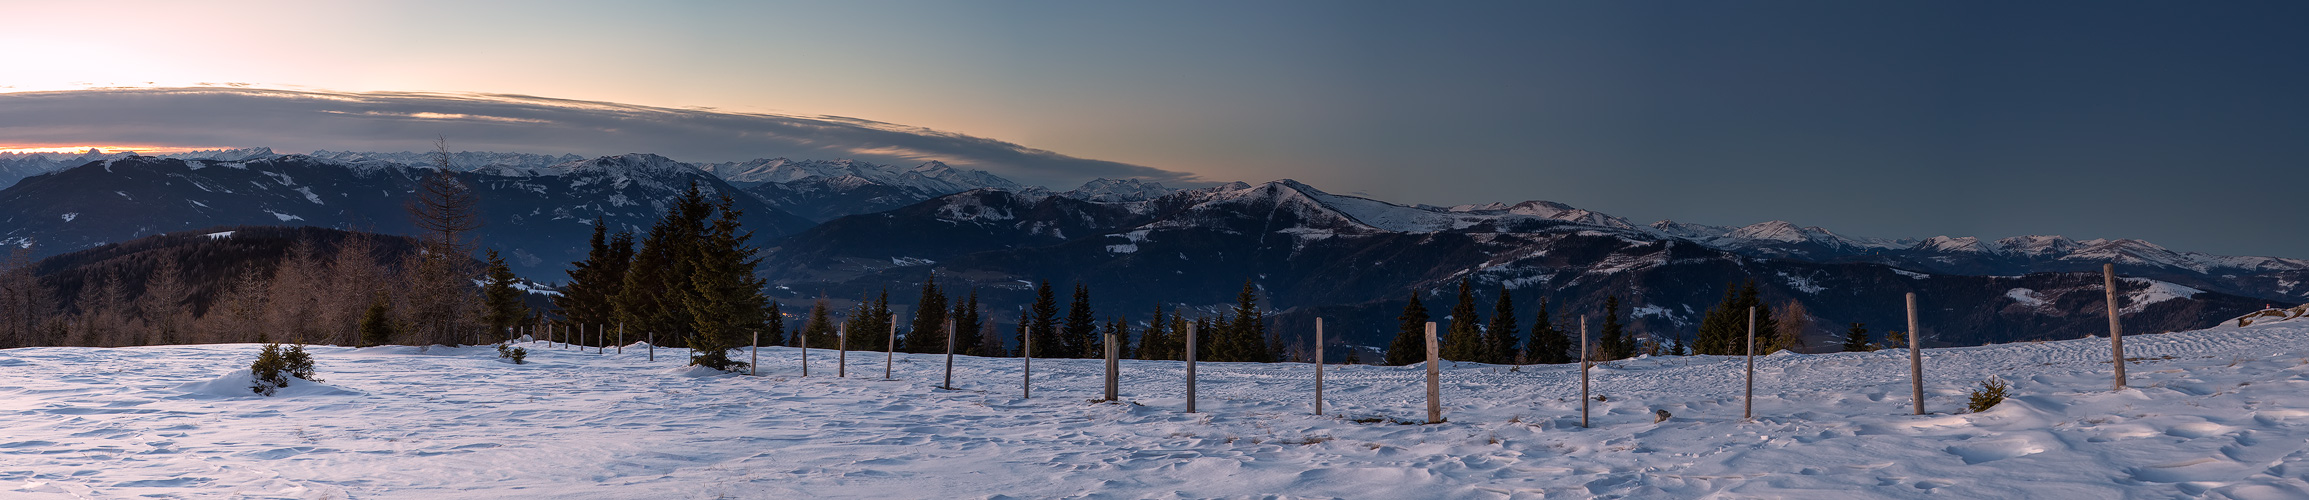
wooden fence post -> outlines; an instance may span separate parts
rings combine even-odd
[[[1105,402],[1115,402],[1119,400],[1118,394],[1119,390],[1119,352],[1117,340],[1120,335],[1116,332],[1106,332],[1104,336],[1105,358]]]
[[[760,330],[755,328],[752,332],[752,338],[750,352],[749,375],[758,376],[759,359],[758,355]]]
[[[1589,427],[1589,403],[1590,399],[1589,364],[1588,333],[1585,315],[1580,315],[1580,364],[1579,368],[1581,383],[1581,426],[1585,428]]]
[[[1197,349],[1197,333],[1195,324],[1188,322],[1186,341],[1186,413],[1196,413],[1196,381]]]
[[[894,363],[894,354],[898,315],[894,313],[890,315],[890,323],[889,334],[887,338],[888,344],[886,352],[885,367],[885,379],[888,380],[892,379],[892,370]]]
[[[847,352],[846,337],[846,323],[837,324],[838,346],[838,355],[837,374],[838,378],[846,378],[846,356]]]
[[[622,354],[623,336],[625,332],[625,325],[621,322],[618,329],[618,342],[617,353]]]
[[[2121,324],[2119,318],[2118,296],[2113,270],[2113,263],[2104,263],[2104,288],[2106,292],[2110,336],[2114,369],[2114,381],[2113,390],[2123,390],[2127,387],[2126,365],[2127,361],[2124,353]]]
[[[1031,399],[1031,372],[1032,344],[1033,332],[1029,329],[1024,337],[1022,341],[1022,358],[1023,362],[1022,381],[1022,399]]]
[[[654,331],[650,331],[647,335],[646,343],[648,344],[648,361],[654,362],[654,350],[655,346],[654,337]]]
[[[1744,402],[1743,420],[1752,420],[1754,376],[1753,363],[1755,352],[1755,334],[1756,312],[1754,306],[1748,307],[1746,351],[1746,394]]]
[[[808,354],[809,349],[807,341],[807,329],[804,329],[801,333],[797,334],[801,353],[801,360],[802,376],[805,377],[809,376]]]
[[[953,359],[956,339],[955,324],[954,320],[950,319],[945,324],[947,337],[946,348],[944,389],[949,390],[953,390],[952,381]]]
[[[1427,355],[1426,365],[1427,379],[1427,403],[1428,423],[1432,424],[1442,422],[1441,409],[1439,394],[1439,347],[1435,322],[1427,322],[1425,326],[1425,340]]]
[[[1919,329],[1915,301],[1915,294],[1911,292],[1904,295],[1907,309],[1909,350],[1912,376],[1912,392],[1915,403],[1914,414],[1919,415],[1925,414],[1923,371],[1921,367],[1920,342],[1921,333]]]
[[[1323,415],[1323,374],[1324,362],[1323,349],[1324,345],[1323,318],[1316,318],[1314,359],[1315,363],[1315,392],[1314,409],[1316,415]]]

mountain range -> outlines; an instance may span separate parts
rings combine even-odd
[[[456,153],[448,165],[484,199],[482,243],[506,251],[519,273],[555,282],[568,261],[579,259],[592,220],[640,233],[662,212],[665,200],[695,181],[704,191],[733,195],[765,249],[763,267],[773,295],[788,303],[888,289],[902,301],[932,272],[951,287],[975,287],[998,310],[1027,302],[1035,281],[1088,284],[1099,310],[1138,316],[1159,302],[1216,312],[1248,281],[1260,289],[1280,328],[1296,332],[1321,315],[1356,345],[1382,345],[1406,299],[1416,294],[1440,318],[1462,279],[1473,282],[1486,307],[1503,286],[1528,310],[1544,297],[1555,310],[1598,313],[1606,297],[1618,296],[1635,331],[1663,338],[1686,336],[1729,283],[1753,280],[1774,303],[1801,300],[1816,319],[1814,334],[1823,339],[1855,321],[1885,331],[1900,323],[1899,294],[1916,291],[1925,307],[1926,338],[1944,345],[2077,337],[2106,329],[2091,320],[2100,302],[2098,268],[2113,261],[2123,275],[2128,327],[2142,332],[2195,328],[2277,303],[2309,302],[2309,260],[2182,253],[2139,240],[2029,236],[1990,241],[1964,237],[1893,239],[1854,237],[1777,220],[1733,228],[1664,221],[1642,226],[1611,215],[1547,201],[1454,206],[1403,205],[1328,192],[1291,180],[1177,190],[1138,180],[1096,180],[1068,192],[1019,185],[998,176],[930,161],[908,169],[847,160],[764,159],[724,163],[686,163],[647,153],[590,158],[513,153]],[[170,155],[0,155],[0,171],[36,173],[0,192],[0,243],[37,246],[46,255],[167,232],[221,225],[305,224],[409,234],[401,207],[435,159],[429,154],[327,152],[287,156],[259,148]]]

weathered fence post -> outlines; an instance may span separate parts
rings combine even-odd
[[[1031,398],[1031,378],[1032,340],[1033,336],[1031,330],[1027,330],[1022,341],[1022,358],[1023,362],[1022,381],[1022,399],[1027,399]]]
[[[622,354],[623,336],[625,332],[625,325],[621,322],[618,329],[618,342],[617,353]]]
[[[751,359],[749,366],[749,375],[758,376],[759,358],[758,354],[760,330],[755,328],[752,332],[752,339],[749,351]]]
[[[837,324],[837,330],[838,340],[837,344],[838,359],[837,374],[838,378],[842,378],[846,377],[846,358],[847,350],[846,323],[844,324]]]
[[[1105,358],[1105,402],[1118,402],[1119,382],[1119,351],[1117,343],[1118,332],[1106,332],[1104,336]]]
[[[1441,409],[1439,394],[1440,390],[1439,381],[1439,347],[1435,322],[1427,322],[1425,328],[1425,342],[1427,354],[1426,366],[1427,376],[1427,403],[1428,423],[1432,424],[1442,422]]]
[[[654,349],[655,345],[654,338],[654,331],[648,332],[646,342],[648,345],[648,361],[654,362]]]
[[[1754,306],[1748,307],[1746,351],[1746,393],[1744,402],[1743,419],[1752,420],[1754,377],[1755,334],[1756,312]]]
[[[1189,322],[1186,333],[1186,413],[1196,413],[1196,387],[1197,343],[1197,332],[1195,324]]]
[[[953,359],[956,339],[955,324],[953,320],[949,319],[945,324],[947,337],[946,348],[944,389],[953,391],[952,380]]]
[[[885,380],[892,379],[892,369],[894,362],[894,354],[898,315],[894,313],[890,317],[890,324],[886,354],[885,365]]]
[[[1589,404],[1590,398],[1588,332],[1585,315],[1581,315],[1580,320],[1580,364],[1579,368],[1581,384],[1581,426],[1585,428],[1589,427]]]
[[[1923,371],[1921,367],[1920,342],[1921,333],[1919,329],[1915,301],[1915,294],[1911,292],[1904,295],[1907,309],[1909,350],[1912,376],[1912,392],[1915,403],[1914,414],[1919,415],[1925,414]]]
[[[797,335],[801,353],[801,360],[802,376],[806,378],[809,374],[808,356],[807,328]]]
[[[1315,369],[1315,392],[1314,409],[1316,415],[1323,415],[1323,370],[1324,366],[1323,351],[1324,343],[1323,318],[1316,318],[1314,355]]]
[[[2110,336],[2114,369],[2114,381],[2113,390],[2121,390],[2127,387],[2126,365],[2127,361],[2124,352],[2118,302],[2116,283],[2113,273],[2113,263],[2104,263],[2104,286],[2106,294]]]

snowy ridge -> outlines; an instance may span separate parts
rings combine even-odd
[[[1163,186],[1159,183],[1134,179],[1126,179],[1118,180],[1099,178],[1088,182],[1076,189],[1060,193],[1063,196],[1088,201],[1107,203],[1146,201],[1168,195],[1177,191]]]
[[[732,182],[751,184],[772,183],[783,184],[850,177],[880,184],[913,189],[930,197],[984,188],[1017,189],[1023,187],[1008,180],[983,171],[958,169],[937,161],[930,161],[909,169],[847,159],[827,160],[794,160],[781,157],[734,162],[698,164],[697,168],[714,174]]]

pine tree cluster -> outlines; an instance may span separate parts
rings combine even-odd
[[[757,249],[750,246],[751,232],[741,227],[735,201],[726,193],[711,203],[694,181],[640,241],[639,249],[630,246],[634,236],[623,232],[611,238],[598,220],[587,259],[573,264],[570,284],[555,301],[569,325],[621,325],[634,331],[654,335],[662,345],[692,349],[691,364],[725,370],[742,369],[746,364],[729,358],[726,352],[750,341],[753,332],[775,326],[768,319],[772,304],[760,293],[764,282],[754,274],[760,262]]]

